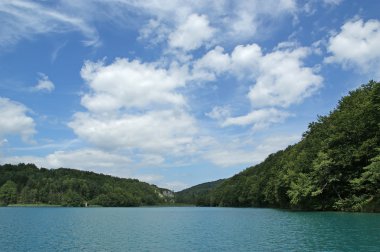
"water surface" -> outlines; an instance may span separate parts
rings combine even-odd
[[[0,237],[1,251],[380,251],[380,214],[320,212],[292,212],[272,209],[238,208],[155,207],[147,208],[15,208],[0,208]]]

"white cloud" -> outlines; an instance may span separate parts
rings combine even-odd
[[[51,168],[73,168],[83,170],[89,170],[102,173],[121,176],[131,176],[133,169],[131,166],[132,162],[130,158],[124,155],[111,153],[93,149],[79,149],[81,150],[65,151],[56,151],[43,157],[33,156],[18,156],[2,157],[1,163],[9,163],[13,164],[24,163],[33,163],[40,167]]]
[[[277,123],[283,122],[286,118],[290,116],[289,112],[282,111],[272,108],[267,108],[265,109],[254,110],[246,115],[242,116],[234,117],[229,117],[224,120],[221,124],[223,127],[228,126],[237,125],[242,126],[249,125],[253,125],[253,130],[258,130],[266,128],[272,124]]]
[[[313,68],[303,66],[303,59],[311,52],[306,48],[293,49],[277,50],[271,53],[264,55],[259,61],[259,73],[257,77],[256,82],[251,88],[248,95],[253,107],[278,106],[283,107],[287,107],[295,103],[299,103],[312,94],[321,87],[323,78],[315,73]]]
[[[214,76],[223,72],[228,72],[240,78],[244,78],[256,83],[250,89],[248,96],[254,108],[273,106],[287,107],[292,104],[301,102],[321,87],[322,81],[322,77],[316,74],[313,68],[303,66],[303,61],[311,52],[308,48],[302,47],[293,49],[283,45],[278,47],[273,51],[264,55],[257,44],[244,45],[240,45],[236,46],[230,55],[223,53],[223,48],[218,47],[212,50],[194,64],[193,75],[197,77],[201,76],[208,80],[215,78]],[[210,63],[220,61],[214,67]]]
[[[141,181],[143,181],[145,182],[154,184],[158,182],[159,181],[161,181],[164,177],[164,176],[157,174],[140,174],[138,175],[134,175],[134,177]]]
[[[236,41],[247,40],[258,36],[262,33],[269,34],[275,25],[268,26],[269,22],[275,24],[284,17],[295,15],[297,8],[297,4],[295,0],[266,0],[268,1],[254,0],[237,1],[231,0],[197,1],[180,1],[176,0],[163,3],[154,0],[146,1],[138,1],[120,0],[118,7],[121,8],[132,9],[148,16],[150,20],[140,29],[140,38],[146,39],[148,43],[164,42],[164,37],[169,37],[169,46],[176,47],[189,51],[197,48],[201,46],[203,42],[209,41],[221,43],[231,43],[231,41]],[[209,21],[211,21],[213,28],[210,27]],[[210,33],[213,35],[208,37]]]
[[[303,60],[312,52],[309,48],[299,47],[292,43],[280,43],[273,51],[263,55],[260,47],[256,44],[240,45],[236,46],[230,54],[224,52],[223,48],[217,47],[195,62],[192,72],[193,78],[207,81],[214,80],[219,74],[226,73],[236,76],[241,81],[251,83],[255,83],[250,87],[247,97],[251,104],[253,110],[246,115],[235,117],[226,116],[231,113],[219,107],[215,107],[207,116],[219,120],[222,126],[241,125],[247,125],[252,124],[254,129],[262,129],[272,124],[284,121],[289,115],[289,113],[276,109],[280,107],[286,108],[293,104],[299,103],[316,92],[322,85],[323,78],[317,74],[315,68],[308,67],[304,66]]]
[[[255,78],[260,67],[260,62],[263,56],[260,46],[256,44],[250,44],[246,45],[239,45],[235,47],[231,54],[232,68],[233,73],[240,77],[244,78],[245,76],[251,79]]]
[[[1,140],[0,143],[0,147],[8,143],[8,140],[5,138]]]
[[[344,1],[342,0],[309,0],[307,1],[299,1],[299,4],[302,4],[302,7],[300,9],[308,15],[314,15],[319,11],[321,7],[326,8],[334,8],[341,4]]]
[[[90,46],[94,46],[99,44],[99,40],[97,31],[80,18],[71,16],[54,9],[48,8],[41,4],[34,2],[19,0],[15,0],[11,1],[0,1],[0,12],[4,13],[0,17],[0,21],[2,24],[2,28],[0,31],[0,46],[12,45],[16,43],[21,39],[29,38],[37,34],[54,33],[58,33],[72,31],[80,31],[86,38],[83,44]]]
[[[189,185],[183,182],[179,181],[170,181],[168,182],[163,182],[161,183],[161,187],[169,189],[177,192],[184,189],[189,187]]]
[[[68,41],[65,41],[62,43],[54,49],[51,55],[51,62],[54,63],[58,57],[60,53],[66,45],[67,45]]]
[[[280,19],[284,15],[294,13],[297,7],[296,1],[292,0],[270,0],[264,1],[249,0],[245,1],[232,1],[234,6],[230,11],[231,15],[224,19],[224,24],[227,28],[225,31],[229,38],[236,40],[245,40],[257,36],[257,32],[262,32],[264,27],[268,28],[268,22]],[[230,9],[230,6],[226,7]],[[266,25],[262,24],[266,23]]]
[[[147,24],[146,24],[140,29],[139,34],[138,40],[149,40],[149,43],[155,45],[162,42],[166,41],[167,38],[171,31],[169,28],[163,25],[156,19],[150,19]]]
[[[119,116],[105,116],[96,114],[84,113],[75,113],[73,121],[68,124],[79,137],[99,147],[109,149],[119,148],[132,149],[174,154],[185,151],[193,141],[193,135],[197,132],[194,119],[182,111],[161,110],[157,111],[150,111],[145,113],[135,114],[124,113]]]
[[[28,108],[21,104],[11,100],[7,98],[0,98],[0,118],[2,118],[2,122],[0,124],[0,137],[3,137],[7,135],[20,135],[23,141],[31,141],[32,137],[36,133],[34,120],[29,116],[27,114]]]
[[[230,167],[236,165],[247,165],[255,163],[255,153],[254,151],[250,151],[231,149],[227,149],[223,148],[225,149],[219,149],[212,151],[208,152],[204,157],[212,163],[221,167]]]
[[[91,149],[84,149],[76,151],[58,151],[51,154],[46,157],[46,161],[47,161],[49,165],[48,167],[58,168],[59,167],[80,167],[81,169],[102,168],[112,168],[116,165],[120,167],[122,164],[127,165],[132,162],[129,158],[123,155],[118,155],[97,150]]]
[[[210,80],[214,80],[218,74],[225,72],[230,68],[231,60],[228,54],[224,52],[224,48],[218,46],[208,52],[201,58],[195,62],[193,69],[193,78],[195,79]]]
[[[133,175],[133,177],[145,182],[153,184],[158,185],[162,188],[170,189],[171,190],[175,191],[179,191],[189,187],[189,185],[183,182],[179,181],[167,181],[165,177],[159,174],[140,174],[136,175]]]
[[[300,135],[293,135],[289,136],[271,136],[266,138],[260,143],[255,146],[246,145],[244,149],[240,146],[232,145],[230,143],[222,145],[222,148],[218,147],[212,149],[205,153],[204,158],[212,163],[221,167],[229,167],[239,165],[251,166],[263,161],[268,155],[284,148],[291,144],[293,144],[300,139]]]
[[[216,30],[210,26],[208,18],[206,15],[191,14],[184,23],[179,26],[176,30],[169,35],[169,40],[168,42],[170,47],[175,48],[180,48],[186,51],[190,51],[198,48],[202,46],[206,42],[210,40],[213,36]]]
[[[218,120],[223,120],[231,115],[230,107],[224,107],[216,106],[208,113],[206,113],[207,116],[211,118],[220,121]]]
[[[48,76],[42,73],[39,73],[40,77],[38,81],[38,82],[34,88],[34,90],[39,91],[44,91],[51,92],[53,91],[55,87],[54,83],[50,80]]]
[[[275,24],[285,16],[294,16],[297,12],[297,0],[269,0],[265,1],[257,0],[236,1],[232,0],[196,1],[185,1],[175,0],[162,2],[154,0],[141,1],[129,0],[101,1],[95,0],[83,1],[65,0],[52,5],[44,1],[13,0],[13,1],[0,1],[0,12],[5,14],[0,16],[0,22],[4,24],[0,33],[0,46],[14,44],[23,39],[28,39],[40,34],[55,33],[63,33],[76,31],[81,33],[85,38],[84,44],[90,46],[97,46],[101,44],[96,27],[100,22],[108,22],[123,28],[135,28],[140,31],[140,38],[154,45],[168,40],[170,46],[190,51],[195,49],[210,41],[224,43],[249,39],[257,36],[261,33],[271,33],[268,24]],[[209,26],[211,21],[213,27]]]
[[[185,86],[187,78],[187,69],[173,66],[168,69],[160,68],[153,64],[143,63],[136,61],[129,61],[125,59],[118,59],[113,63],[105,66],[103,62],[86,62],[81,72],[82,78],[88,83],[89,91],[82,96],[81,104],[89,111],[75,113],[71,122],[68,124],[80,138],[99,148],[106,149],[124,149],[147,155],[160,153],[174,155],[192,150],[194,138],[198,130],[195,119],[186,111],[187,105],[185,97],[179,93],[178,89]],[[156,158],[155,161],[163,162]]]
[[[366,22],[360,19],[349,21],[342,26],[340,32],[330,38],[327,49],[332,55],[325,59],[325,63],[336,63],[340,64],[345,68],[356,68],[361,71],[368,72],[378,72],[380,65],[380,49],[379,45],[380,37],[380,20],[369,20]]]
[[[240,78],[245,78],[254,79],[260,67],[259,63],[263,56],[261,50],[260,46],[256,44],[250,44],[248,45],[237,45],[230,54],[224,52],[224,48],[217,46],[213,49],[208,52],[200,58],[194,62],[194,65],[192,71],[192,76],[194,79],[207,80],[205,81],[213,80],[219,75],[225,73],[232,74]]]
[[[243,39],[245,39],[251,37],[256,34],[258,25],[256,22],[256,17],[249,12],[251,11],[244,9],[242,9],[237,12],[236,16],[230,24],[230,28],[229,32],[231,37],[235,35]]]
[[[138,166],[146,167],[153,166],[157,166],[162,164],[165,162],[165,158],[161,155],[155,154],[139,154],[135,156],[139,159],[135,161],[138,162]]]
[[[209,117],[218,121],[221,127],[234,126],[234,125],[239,126],[243,126],[252,125],[252,129],[256,131],[256,130],[260,130],[268,127],[273,124],[282,122],[291,115],[290,113],[273,108],[265,108],[252,111],[245,115],[241,116],[237,116],[235,117],[231,116],[230,107],[223,107],[217,106],[212,109],[212,111],[206,114]]]
[[[88,85],[91,91],[83,96],[81,102],[87,109],[93,112],[104,112],[111,111],[123,108],[145,108],[150,106],[165,105],[165,104],[183,106],[186,102],[184,97],[175,90],[184,86],[186,82],[187,71],[186,68],[181,68],[174,66],[168,70],[159,68],[152,64],[144,64],[136,60],[132,61],[125,59],[118,59],[114,62],[106,67],[103,62],[86,62],[81,71],[81,75]]]
[[[344,1],[342,0],[323,0],[323,3],[327,5],[336,6],[342,3]]]

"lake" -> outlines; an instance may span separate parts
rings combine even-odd
[[[380,251],[380,214],[347,213],[327,212],[294,212],[270,209],[240,208],[208,208],[186,207],[106,208],[27,208],[7,207],[0,209],[0,251],[7,251],[188,251]]]

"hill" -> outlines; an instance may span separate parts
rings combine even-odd
[[[129,206],[156,205],[173,201],[174,194],[171,191],[133,179],[126,179],[85,171],[64,168],[54,169],[37,168],[34,164],[24,164],[14,165],[6,164],[0,166],[0,205],[19,204],[42,204],[68,206],[82,206],[89,205],[112,206]]]
[[[320,116],[316,122],[310,123],[300,142],[274,154],[269,155],[266,160],[259,164],[249,168],[225,181],[209,192],[206,196],[202,195],[210,206],[267,207],[307,210],[367,211],[380,212],[380,83],[371,81],[340,100],[336,109],[326,116]]]
[[[175,193],[175,201],[178,203],[184,203],[196,205],[208,205],[209,203],[208,199],[208,195],[212,189],[213,189],[225,181],[225,179],[221,179],[216,181],[203,183],[186,189]]]

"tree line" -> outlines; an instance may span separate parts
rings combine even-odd
[[[174,195],[170,190],[160,188],[154,185],[142,182],[136,179],[126,179],[85,171],[64,168],[54,169],[37,168],[34,164],[21,164],[16,165],[6,164],[0,166],[0,205],[21,204],[44,204],[66,206],[77,206],[96,205],[109,207],[114,206],[131,206],[154,205],[172,202]]]

